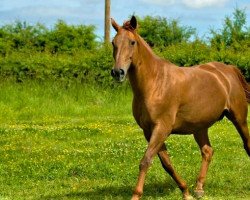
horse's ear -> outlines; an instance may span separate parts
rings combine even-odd
[[[135,16],[133,15],[130,21],[130,24],[134,30],[137,28],[137,20]]]
[[[114,29],[117,31],[121,28],[120,27],[115,21],[112,17],[111,19],[111,23]]]

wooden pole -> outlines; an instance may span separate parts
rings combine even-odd
[[[110,0],[105,0],[105,36],[104,38],[106,43],[109,43],[110,41]]]

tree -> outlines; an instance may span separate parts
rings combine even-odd
[[[73,49],[82,49],[89,50],[94,49],[97,45],[96,39],[96,35],[94,33],[95,27],[91,25],[87,26],[83,25],[77,25],[75,26],[66,24],[63,20],[59,20],[55,25],[54,29],[50,31],[47,35],[47,37],[48,43],[46,44],[49,49],[54,53],[59,52],[57,51],[69,52]]]
[[[195,29],[190,27],[182,26],[180,25],[178,20],[167,20],[166,18],[162,17],[155,17],[147,16],[143,18],[138,18],[139,24],[139,34],[148,42],[150,46],[155,47],[165,47],[172,44],[179,43],[184,41],[188,41],[195,33]]]
[[[212,28],[211,33],[212,37],[210,40],[211,44],[218,49],[220,49],[224,47],[227,48],[232,47],[237,49],[237,46],[243,47],[241,46],[246,44],[250,45],[249,41],[250,37],[250,27],[246,27],[246,14],[245,10],[241,10],[237,8],[236,8],[231,19],[229,16],[225,17],[223,27],[221,30],[213,30]]]
[[[1,28],[2,30],[5,34],[1,36],[1,34],[0,33],[0,38],[3,38],[6,42],[10,44],[11,42],[11,47],[14,49],[18,49],[27,48],[29,49],[38,44],[38,38],[39,38],[46,34],[48,30],[44,25],[38,23],[35,25],[30,25],[26,22],[16,21],[15,23],[8,25],[6,25]]]

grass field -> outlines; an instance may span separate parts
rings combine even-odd
[[[141,131],[135,123],[131,113],[131,103],[132,95],[129,88],[121,86],[114,89],[104,89],[76,84],[42,83],[32,82],[16,84],[6,82],[0,84],[0,200],[36,199],[40,200],[51,199],[88,199],[92,200],[129,199],[137,179],[139,162],[147,145]],[[208,175],[205,189],[207,194],[203,199],[224,200],[250,200],[250,161],[242,146],[242,141],[232,125],[225,119],[210,128],[210,136],[215,152]],[[170,136],[167,143],[172,161],[177,170],[187,182],[193,192],[196,177],[198,173],[201,159],[198,147],[191,136]],[[148,200],[153,199],[181,199],[181,193],[172,179],[162,169],[159,162],[156,158],[147,176],[144,195],[142,199]]]

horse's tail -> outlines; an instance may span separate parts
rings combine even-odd
[[[243,88],[245,92],[246,98],[248,103],[250,103],[250,85],[249,85],[239,69],[235,67],[234,66],[234,70],[236,73]]]

